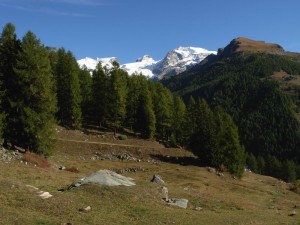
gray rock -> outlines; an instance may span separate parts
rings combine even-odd
[[[165,185],[165,183],[161,176],[159,175],[153,175],[153,177],[151,181],[152,182],[156,183],[160,185]]]
[[[212,173],[216,173],[216,169],[211,167],[207,167],[207,170]]]
[[[168,194],[168,188],[167,187],[163,187],[162,190],[162,197],[165,201],[169,201]]]
[[[132,178],[126,177],[118,174],[112,171],[108,170],[100,170],[96,172],[95,172],[84,178],[78,180],[73,183],[69,188],[69,189],[73,189],[71,188],[76,187],[87,184],[97,184],[109,186],[121,186],[119,185],[127,186],[131,186],[135,185]]]
[[[187,208],[188,200],[186,199],[172,199],[170,200],[169,200],[168,204],[171,205],[177,206],[185,209]]]

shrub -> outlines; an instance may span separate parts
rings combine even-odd
[[[50,164],[46,159],[39,155],[35,153],[29,152],[27,152],[23,155],[22,160],[36,165],[39,167],[44,168],[49,168],[50,166]]]
[[[79,173],[80,172],[77,168],[73,167],[68,167],[64,170],[75,173]]]
[[[120,140],[127,140],[129,138],[125,135],[119,135],[118,138]]]

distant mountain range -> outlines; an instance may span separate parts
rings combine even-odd
[[[121,68],[125,70],[130,74],[138,73],[142,73],[143,75],[148,76],[152,78],[163,79],[167,77],[174,76],[184,72],[195,65],[199,63],[209,55],[215,55],[218,53],[215,51],[210,51],[202,48],[194,47],[180,47],[175,49],[168,52],[165,57],[161,60],[156,60],[152,58],[148,55],[144,55],[143,57],[139,58],[134,62],[121,65]],[[81,68],[85,66],[90,70],[94,70],[100,61],[103,67],[112,68],[112,62],[119,60],[115,57],[107,58],[100,58],[94,59],[88,57],[78,60],[78,64],[79,64]]]

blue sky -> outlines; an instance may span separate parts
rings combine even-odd
[[[235,37],[246,37],[257,40],[262,40],[279,44],[287,50],[300,52],[300,0],[294,0],[167,0],[28,0],[0,0],[0,21],[1,31],[6,22],[11,22],[16,26],[18,37],[22,38],[26,31],[31,30],[41,39],[42,43],[48,46],[62,47],[73,52],[78,59],[88,56],[93,58],[100,57],[117,57],[121,63],[131,62],[145,54],[149,54],[155,59],[161,59],[170,50],[180,46],[188,46],[201,47],[211,50],[215,50],[228,44]]]

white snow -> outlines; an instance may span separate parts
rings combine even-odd
[[[152,58],[148,55],[144,55],[144,56],[137,59],[136,62],[128,63],[121,65],[120,68],[126,70],[130,74],[139,74],[141,73],[146,76],[151,77],[155,76],[160,79],[170,71],[172,70],[175,71],[183,72],[193,65],[199,63],[209,55],[218,53],[215,51],[210,51],[202,48],[194,47],[179,47],[167,53],[166,57],[161,60],[156,60]],[[113,60],[118,62],[117,57],[91,59],[93,58],[86,57],[86,58],[77,61],[79,65],[82,69],[85,65],[89,70],[94,70],[99,62],[101,62],[102,66],[110,70],[113,66],[112,65]],[[154,73],[156,70],[157,74]]]
[[[88,57],[85,58],[77,61],[77,62],[82,69],[85,65],[86,66],[88,70],[95,70],[99,62],[101,62],[103,68],[106,67],[107,69],[111,69],[113,67],[112,63],[115,61],[119,62],[118,61],[118,59],[116,57],[100,58],[93,59]]]

